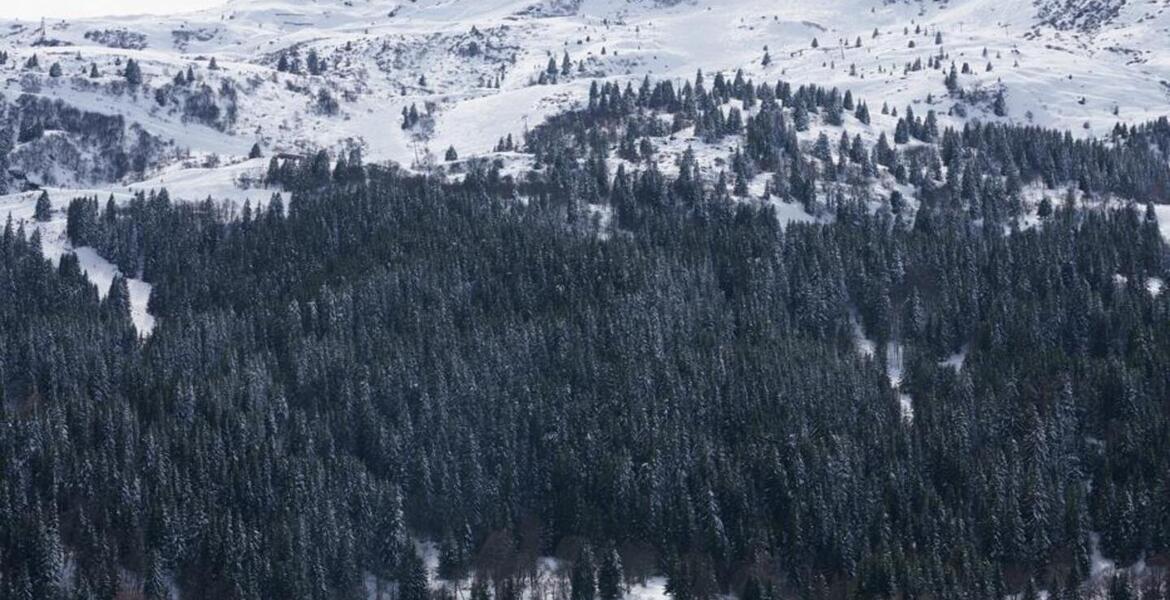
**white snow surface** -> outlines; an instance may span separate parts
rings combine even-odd
[[[1170,205],[1155,205],[1155,214],[1158,220],[1159,228],[1163,238],[1170,240]]]
[[[940,365],[950,367],[957,371],[961,371],[965,363],[967,356],[968,348],[964,348],[953,354],[940,363]]]
[[[580,102],[591,80],[690,79],[699,68],[709,73],[740,68],[754,81],[812,83],[849,89],[870,104],[876,128],[892,130],[893,119],[879,115],[880,104],[938,110],[943,124],[956,124],[940,70],[903,71],[906,64],[941,54],[945,65],[969,63],[972,72],[959,77],[964,89],[1006,90],[1009,120],[1072,130],[1077,135],[1103,135],[1119,120],[1137,123],[1164,115],[1170,95],[1170,14],[1165,3],[1126,3],[1114,20],[1087,31],[1063,30],[1039,22],[1037,5],[1019,0],[956,0],[946,3],[828,0],[779,3],[759,0],[428,0],[376,2],[372,0],[231,0],[225,6],[178,15],[52,20],[44,26],[26,21],[0,21],[0,47],[11,59],[0,68],[0,93],[11,99],[24,92],[59,99],[87,110],[119,115],[200,158],[213,153],[232,163],[258,141],[268,153],[361,148],[366,160],[426,165],[454,145],[462,157],[491,154],[498,138],[511,134],[520,141],[525,128]],[[175,107],[156,105],[152,92],[189,67],[213,89],[228,79],[240,90],[239,115],[224,131],[184,120]],[[565,51],[586,70],[554,85],[532,85],[551,57],[559,60]],[[276,72],[280,54],[305,58],[312,49],[330,66],[320,74]],[[433,126],[406,132],[399,125],[402,108],[432,106]],[[141,64],[146,80],[139,91],[118,89],[120,65],[132,57]],[[163,183],[177,199],[224,189],[216,186],[181,189],[187,180],[171,170]],[[314,109],[317,93],[324,88],[339,100],[340,112],[332,117]],[[123,31],[136,36],[131,48],[113,47],[104,31]],[[995,121],[984,105],[969,109],[969,116]],[[80,74],[93,62],[102,73],[95,81]],[[37,53],[40,69],[24,70],[24,61]],[[52,62],[62,65],[63,77],[46,76]],[[482,85],[499,77],[500,87]],[[772,64],[762,65],[766,48]],[[219,69],[207,68],[213,56]]]

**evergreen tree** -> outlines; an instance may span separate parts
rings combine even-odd
[[[1108,600],[1134,600],[1135,596],[1130,579],[1126,574],[1115,574],[1110,580],[1107,592],[1107,596]]]
[[[1049,218],[1053,213],[1053,209],[1051,201],[1047,197],[1043,197],[1040,202],[1037,209],[1037,216],[1041,218]]]
[[[452,533],[448,532],[444,537],[440,546],[438,573],[439,578],[449,581],[458,581],[464,578],[467,572],[467,551]]]
[[[624,575],[621,560],[616,550],[612,549],[602,554],[602,560],[597,577],[597,595],[600,600],[619,600],[624,597]]]
[[[129,290],[128,282],[125,277],[120,274],[116,274],[112,281],[105,300],[104,307],[109,315],[113,318],[126,323],[130,322],[131,312],[131,300]]]
[[[1007,110],[1003,92],[1002,90],[996,93],[993,103],[993,107],[992,109],[994,114],[999,117],[1005,117],[1007,114]]]
[[[414,549],[408,549],[403,554],[403,562],[399,570],[399,600],[429,600],[428,576],[422,559]]]
[[[47,222],[51,220],[52,216],[52,205],[47,191],[42,191],[39,195],[37,199],[34,211],[34,219],[41,222]]]
[[[473,581],[470,592],[470,600],[492,600],[490,594],[488,585],[485,579],[477,576]]]
[[[151,553],[147,562],[147,570],[144,577],[143,590],[143,597],[147,600],[169,600],[170,593],[163,575],[162,562],[157,553]]]
[[[132,86],[136,86],[141,84],[143,80],[141,70],[137,62],[133,59],[128,59],[124,68],[123,76],[128,84]]]
[[[571,587],[570,600],[594,600],[597,593],[597,583],[592,555],[588,549],[584,549],[573,565],[571,575]]]

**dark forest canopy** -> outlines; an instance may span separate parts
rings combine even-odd
[[[876,157],[903,164],[921,205],[912,213],[843,186],[833,195],[830,220],[782,227],[772,209],[683,174],[673,180],[652,169],[607,174],[597,160],[636,116],[604,127],[593,107],[541,127],[526,143],[543,165],[524,181],[512,181],[485,164],[454,184],[355,163],[313,176],[286,169],[292,198],[232,213],[213,204],[174,204],[163,191],[117,206],[81,197],[69,208],[69,236],[155,285],[149,308],[159,322],[149,339],[137,340],[120,280],[103,301],[69,254],[55,268],[42,256],[37,235],[9,224],[0,250],[0,598],[114,598],[120,587],[160,599],[171,582],[191,598],[360,598],[365,575],[400,581],[402,600],[428,595],[410,538],[441,541],[440,577],[477,572],[476,598],[518,599],[538,555],[570,560],[573,600],[612,599],[616,581],[661,573],[676,600],[706,600],[728,591],[745,598],[996,597],[1043,588],[1076,599],[1089,570],[1091,534],[1100,534],[1100,552],[1124,564],[1165,562],[1170,542],[1170,295],[1149,293],[1148,281],[1166,278],[1166,250],[1151,207],[1079,208],[1058,201],[1038,226],[1020,229],[1018,184],[1050,178],[1144,200],[1164,170],[1139,173],[1124,144],[1086,145],[1057,134],[993,125],[939,133],[940,159],[950,177],[907,150]],[[824,161],[789,143],[788,112],[745,119],[752,162],[781,165],[774,192],[791,202],[828,174]],[[885,369],[887,341],[905,347],[905,379],[893,390]],[[858,326],[877,344],[873,359],[856,352]],[[565,144],[579,124],[582,137],[615,135],[614,140]],[[873,149],[836,171],[844,176],[879,153]],[[897,392],[911,395],[914,418],[903,415]],[[958,351],[967,356],[960,369],[942,362]],[[1155,125],[1118,136],[1154,135]],[[1110,595],[1133,593],[1121,581]]]

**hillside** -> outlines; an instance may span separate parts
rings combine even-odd
[[[748,79],[837,86],[877,105],[926,107],[951,116],[946,125],[974,117],[1069,129],[1079,136],[1108,134],[1116,122],[1140,123],[1161,116],[1170,94],[1170,65],[1163,49],[1170,23],[1165,4],[1082,5],[1076,13],[1052,1],[1035,6],[978,0],[937,3],[892,3],[834,0],[815,5],[790,3],[762,10],[757,2],[738,0],[719,4],[640,2],[622,0],[465,2],[432,0],[405,3],[234,1],[221,9],[171,17],[97,19],[40,24],[10,23],[0,47],[9,57],[0,69],[10,122],[17,121],[8,169],[11,189],[30,184],[61,186],[128,183],[178,174],[173,170],[241,162],[256,142],[266,153],[308,154],[322,147],[339,156],[358,148],[367,162],[393,161],[409,167],[438,161],[450,145],[464,157],[491,154],[501,136],[516,136],[550,116],[580,102],[590,82],[692,77],[700,69],[709,73],[743,70]],[[70,129],[43,115],[45,134],[34,138],[17,107],[23,95],[57,101],[86,115],[119,117],[127,165],[99,168],[91,156],[110,152],[84,139],[83,132],[103,125],[83,121]],[[970,100],[956,103],[943,83],[950,64],[971,68],[958,79]],[[560,65],[567,52],[572,72],[537,85],[551,58]],[[407,131],[401,128],[402,112],[413,105],[427,117]],[[141,66],[141,84],[128,85],[122,74],[129,59]],[[989,97],[1003,89],[1007,116],[992,115]],[[204,174],[231,188],[236,172]],[[184,190],[181,182],[171,193],[194,199],[207,188]],[[938,68],[918,67],[941,55]],[[47,74],[54,62],[60,66],[60,77]],[[25,66],[35,54],[37,67]]]
[[[219,9],[179,15],[0,24],[0,380],[0,600],[859,600],[864,599],[1167,600],[1170,591],[1170,271],[1169,0],[698,2],[683,0],[232,0]]]

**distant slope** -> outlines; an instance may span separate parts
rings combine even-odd
[[[1009,120],[1073,130],[1077,136],[1107,133],[1117,121],[1141,122],[1164,114],[1170,97],[1169,0],[1142,4],[1108,0],[897,2],[830,0],[823,2],[568,0],[421,0],[417,2],[232,0],[224,8],[168,17],[128,17],[37,23],[6,22],[0,47],[9,57],[0,68],[0,92],[10,105],[22,96],[58,100],[78,111],[120,116],[126,137],[137,131],[158,143],[139,170],[58,160],[39,174],[20,167],[5,176],[10,186],[126,183],[158,177],[164,169],[237,164],[257,142],[266,153],[307,154],[323,148],[337,155],[359,149],[367,161],[392,161],[411,166],[438,160],[450,145],[464,157],[491,153],[502,136],[521,137],[525,129],[578,102],[594,79],[689,78],[697,71],[743,69],[750,79],[838,86],[879,105],[900,107],[930,103],[948,125],[970,118],[995,119],[989,99],[1002,90]],[[964,100],[950,96],[943,80],[951,65],[968,68],[958,77]],[[15,148],[20,125],[10,119],[2,154],[33,151]],[[128,86],[121,75],[130,59],[142,68],[142,84]],[[402,112],[413,107],[423,116],[410,129],[402,129]],[[559,69],[567,52],[572,68],[541,79],[552,59]],[[37,151],[35,155],[55,159],[56,152]],[[60,77],[49,76],[53,63],[60,67]]]

